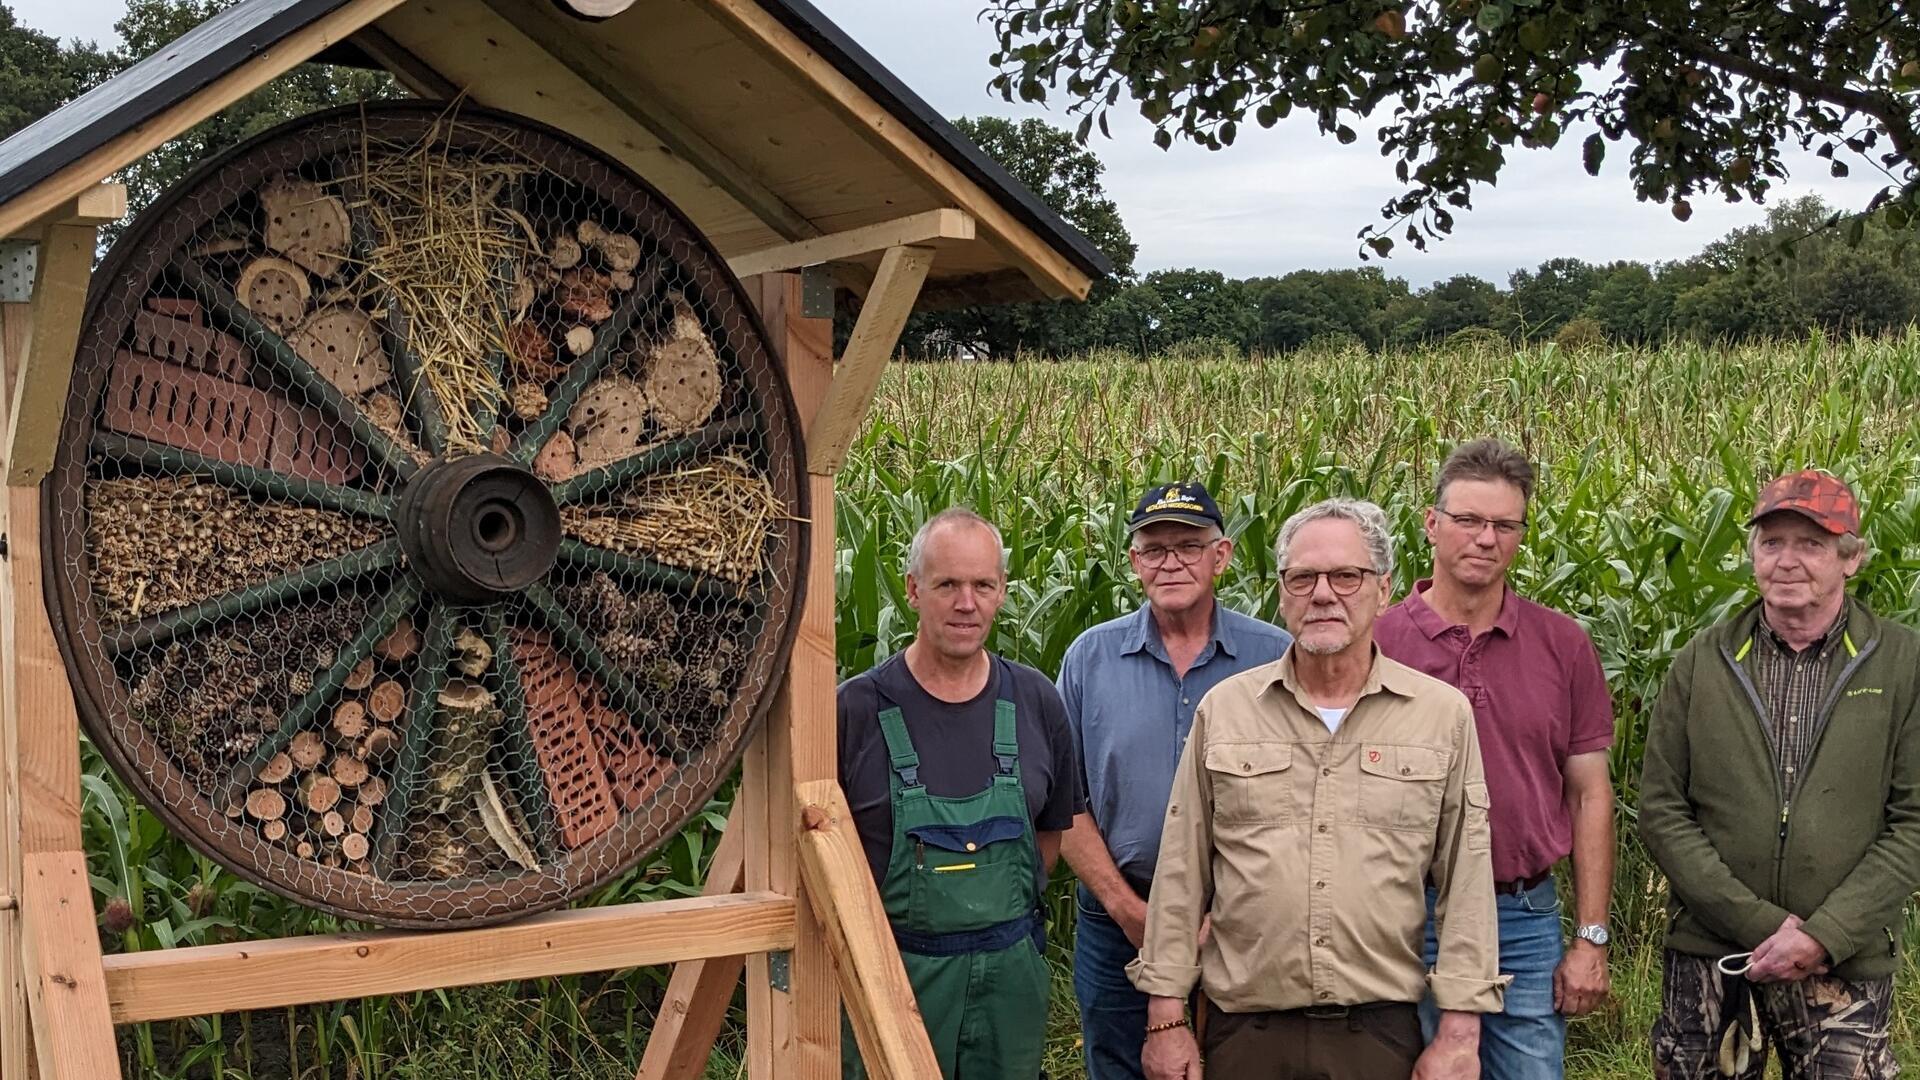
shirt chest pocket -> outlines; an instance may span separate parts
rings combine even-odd
[[[1293,748],[1290,744],[1265,742],[1226,742],[1208,745],[1204,758],[1213,797],[1213,816],[1216,821],[1229,824],[1284,824],[1291,819],[1292,796],[1290,771],[1293,761]]]
[[[1359,819],[1366,825],[1380,828],[1431,832],[1438,824],[1451,757],[1450,750],[1410,745],[1362,743],[1360,751]]]

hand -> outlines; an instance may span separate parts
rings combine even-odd
[[[1457,1012],[1443,1012],[1434,1039],[1417,1060],[1411,1080],[1480,1080],[1479,1044],[1480,1022],[1477,1014]]]
[[[1609,995],[1608,949],[1576,937],[1556,970],[1554,976],[1554,1009],[1569,1018],[1586,1015],[1601,1005]]]
[[[1128,887],[1115,904],[1106,906],[1107,913],[1123,932],[1130,943],[1137,949],[1143,945],[1145,925],[1148,909],[1147,903]]]
[[[1814,975],[1824,975],[1830,970],[1825,947],[1802,929],[1803,921],[1797,916],[1789,915],[1776,932],[1755,948],[1746,978],[1755,983],[1792,982]]]
[[[1199,1050],[1191,1028],[1184,1026],[1164,1031],[1147,1034],[1140,1062],[1147,1080],[1201,1080],[1202,1074]]]

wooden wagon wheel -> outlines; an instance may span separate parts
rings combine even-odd
[[[806,492],[791,401],[758,321],[722,260],[679,214],[635,175],[562,134],[502,113],[399,103],[317,114],[268,133],[203,168],[135,221],[96,276],[55,469],[45,489],[48,602],[88,732],[110,765],[187,841],[243,876],[300,901],[352,918],[403,926],[476,925],[558,905],[633,865],[701,810],[743,750],[785,669],[804,581]],[[689,351],[696,336],[720,385],[705,416],[684,397],[658,415],[644,394],[651,357]]]

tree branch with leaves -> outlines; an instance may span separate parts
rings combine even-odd
[[[1569,130],[1592,129],[1580,143],[1584,164],[1596,176],[1614,143],[1628,150],[1628,179],[1639,198],[1667,203],[1685,221],[1697,195],[1760,201],[1787,173],[1781,149],[1796,144],[1820,154],[1835,177],[1849,174],[1848,158],[1884,174],[1886,182],[1853,219],[1853,236],[1874,211],[1903,232],[1920,220],[1920,22],[1896,0],[1616,0],[1578,4],[1520,0],[1411,0],[1401,3],[1282,0],[991,0],[985,12],[999,38],[994,85],[1006,98],[1040,102],[1064,92],[1084,142],[1115,108],[1138,108],[1164,149],[1178,136],[1217,150],[1232,144],[1245,121],[1270,127],[1299,109],[1344,144],[1358,140],[1356,126],[1384,114],[1379,143],[1405,190],[1381,208],[1383,222],[1361,228],[1362,256],[1390,254],[1397,235],[1419,248],[1453,230],[1455,210],[1470,208],[1476,188],[1496,182],[1513,148],[1555,148]]]

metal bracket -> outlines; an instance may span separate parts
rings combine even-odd
[[[791,952],[786,949],[768,953],[768,966],[769,982],[773,989],[784,993],[790,991],[791,979]]]
[[[22,303],[31,301],[37,266],[37,243],[27,240],[0,240],[0,302]]]
[[[801,273],[801,300],[802,316],[810,318],[830,318],[835,314],[834,305],[836,282],[824,264],[802,268]]]

